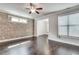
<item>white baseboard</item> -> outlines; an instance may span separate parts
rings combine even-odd
[[[0,43],[5,42],[11,41],[14,40],[19,40],[25,38],[29,38],[34,36],[32,34],[31,36],[27,36],[15,38],[10,39],[0,40]]]
[[[45,34],[34,35],[36,37],[44,35],[48,35],[48,33],[43,33]]]
[[[77,39],[67,39],[63,38],[65,39],[59,38],[57,38],[52,36],[47,38],[50,39],[48,40],[55,41],[68,44],[76,46],[79,46],[79,40]]]

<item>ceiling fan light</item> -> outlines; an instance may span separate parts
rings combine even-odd
[[[31,9],[31,12],[34,13],[35,11],[35,9]]]

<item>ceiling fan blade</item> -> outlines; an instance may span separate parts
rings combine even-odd
[[[33,13],[31,12],[30,10],[29,14]]]
[[[38,14],[40,13],[38,11],[34,11]]]
[[[35,4],[31,3],[30,4],[31,7],[35,7]]]
[[[30,6],[32,6],[32,3],[30,3]]]
[[[44,8],[36,8],[36,10],[42,10]]]

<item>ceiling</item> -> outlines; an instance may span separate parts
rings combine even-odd
[[[36,13],[31,14],[27,13],[30,11],[25,9],[27,8],[25,7],[28,7],[29,3],[0,3],[0,10],[1,12],[5,12],[11,14],[20,16],[30,18],[34,18],[42,15],[45,14],[49,13],[60,10],[74,6],[79,5],[76,3],[34,3],[38,6],[36,7],[43,7],[43,10],[38,12],[40,12],[40,14],[36,14]]]

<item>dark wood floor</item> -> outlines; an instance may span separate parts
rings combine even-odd
[[[34,53],[33,49],[34,50],[33,46],[34,46],[35,40],[33,40],[34,38],[28,38],[28,39],[26,39],[26,40],[24,39],[24,40],[20,40],[20,41],[12,41],[12,42],[7,42],[5,43],[5,42],[4,43],[0,43],[0,55],[35,55],[35,53]],[[29,39],[29,40],[28,40]]]
[[[38,50],[37,52],[36,49],[35,45],[36,47],[36,39],[39,39],[39,37],[37,38],[35,38],[35,40],[30,40],[18,41],[14,43],[15,42],[11,43],[13,42],[7,44],[1,45],[0,46],[0,55],[37,55]],[[52,41],[49,40],[49,44],[50,48],[49,46],[50,54],[53,55],[79,55],[79,47],[77,46],[70,45],[58,42]],[[42,35],[41,39],[44,39],[45,38],[46,40],[45,36],[43,37]],[[31,39],[33,39],[32,37]],[[46,35],[46,37],[47,37],[47,36]]]
[[[58,55],[79,55],[79,47],[77,46],[67,44],[58,42],[53,41],[49,41],[49,43],[51,47],[51,54]]]

